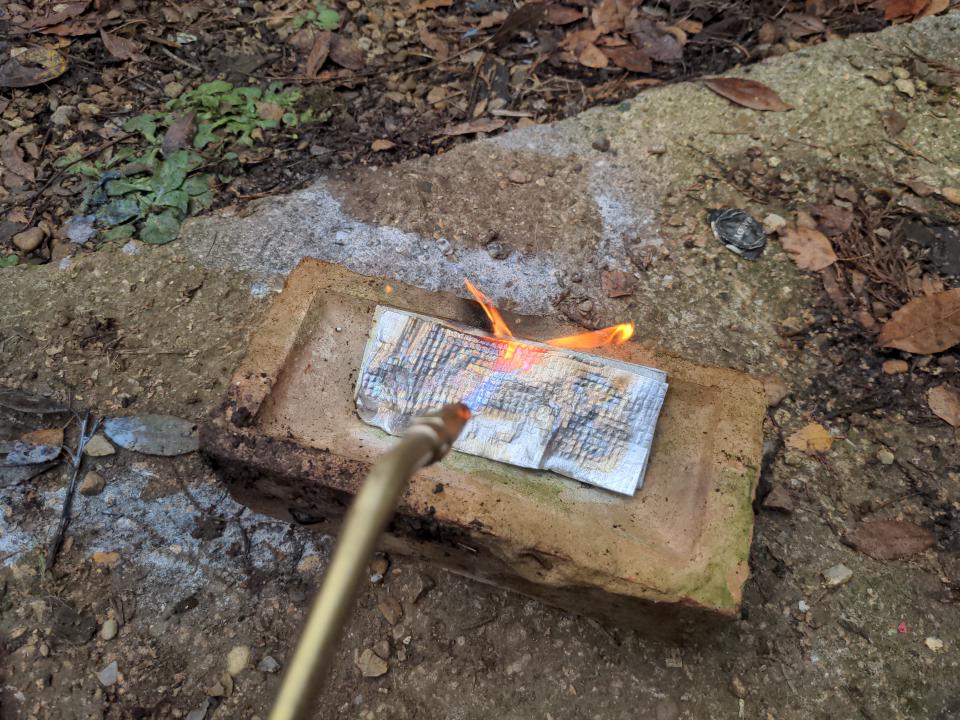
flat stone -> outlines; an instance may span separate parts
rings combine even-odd
[[[836,587],[846,583],[853,577],[853,570],[842,564],[838,564],[826,570],[822,573],[828,587]]]
[[[100,457],[109,456],[115,454],[116,450],[103,434],[97,433],[89,440],[84,449],[84,454],[90,457]]]
[[[388,662],[379,656],[371,649],[367,648],[360,655],[356,663],[363,676],[372,678],[379,677],[387,673],[389,669]]]
[[[388,597],[383,599],[378,605],[380,612],[390,625],[396,625],[402,617],[403,613],[402,607],[397,600]]]
[[[15,234],[12,239],[14,246],[19,250],[26,253],[31,252],[39,247],[45,238],[45,232],[39,227],[34,227],[19,233]]]
[[[632,342],[604,351],[610,357],[666,370],[670,386],[657,429],[644,487],[632,497],[616,495],[543,471],[528,470],[456,453],[418,472],[411,480],[382,546],[385,551],[409,554],[487,582],[538,596],[548,603],[615,623],[666,633],[699,618],[736,618],[746,577],[753,522],[752,501],[759,472],[766,399],[761,383],[734,371],[703,367],[675,357],[656,355]],[[255,509],[329,533],[377,457],[397,442],[358,419],[352,391],[376,304],[387,301],[382,280],[360,276],[334,265],[307,259],[293,272],[248,349],[248,355],[232,378],[224,413],[202,427],[200,442],[237,500]],[[391,282],[390,305],[465,323],[474,309],[458,298]],[[577,328],[544,318],[515,316],[513,322],[517,336],[543,339],[577,332]]]
[[[229,652],[227,658],[227,671],[231,677],[235,677],[244,671],[250,663],[251,655],[251,651],[250,647],[243,645],[239,645],[232,648]]]
[[[879,462],[884,465],[892,465],[895,460],[895,454],[887,448],[882,448],[876,452],[876,457]]]

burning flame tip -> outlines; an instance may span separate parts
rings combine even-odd
[[[635,324],[631,321],[598,330],[549,340],[546,344],[556,347],[579,350],[589,350],[613,344],[617,345],[626,342],[635,334]],[[480,305],[489,319],[494,337],[506,341],[502,357],[507,361],[514,356],[520,343],[514,340],[514,335],[505,321],[490,299],[468,280],[464,278],[465,287]]]

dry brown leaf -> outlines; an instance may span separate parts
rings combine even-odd
[[[310,78],[315,78],[329,55],[332,41],[332,33],[328,31],[318,31],[315,38],[305,65],[305,75]]]
[[[699,21],[691,19],[684,19],[676,23],[676,26],[689,35],[698,34],[703,30],[703,23]]]
[[[628,296],[633,294],[635,286],[635,278],[629,273],[619,270],[606,271],[601,274],[601,286],[607,297],[614,298]]]
[[[628,19],[625,26],[625,32],[630,35],[634,43],[645,51],[650,58],[657,62],[670,63],[675,63],[683,61],[683,49],[672,34],[665,32],[660,25],[645,17],[632,14]]]
[[[72,2],[54,3],[43,3],[42,7],[51,9],[54,11],[42,17],[34,16],[20,27],[30,30],[37,30],[61,24],[82,14],[90,4],[90,0],[77,0]]]
[[[271,102],[261,102],[259,101],[255,103],[257,114],[262,120],[281,122],[284,112],[282,108],[279,104]]]
[[[787,446],[808,454],[824,453],[831,450],[833,439],[828,430],[819,423],[814,422],[807,425],[787,438]]]
[[[553,4],[555,5],[548,5],[545,12],[545,21],[552,25],[566,25],[583,19],[584,15],[580,10],[562,5]]]
[[[824,23],[818,18],[814,16],[794,13],[788,13],[784,15],[781,26],[788,35],[794,39],[798,39],[825,32],[827,29]]]
[[[937,192],[936,188],[922,180],[916,179],[909,179],[901,182],[915,194],[919,197],[927,197]]]
[[[561,47],[568,48],[578,54],[584,47],[597,41],[601,34],[598,30],[591,28],[589,29],[577,30],[567,34],[560,44]]]
[[[950,0],[930,0],[926,7],[920,12],[919,17],[922,18],[938,14],[949,8],[950,4]]]
[[[947,187],[943,187],[940,192],[941,196],[953,204],[960,205],[960,188]]]
[[[627,45],[622,47],[606,48],[603,51],[612,63],[617,66],[632,72],[644,73],[648,73],[652,71],[652,63],[648,55],[642,50],[631,45]]]
[[[68,37],[81,36],[95,34],[98,30],[95,25],[79,21],[71,21],[40,29],[39,33],[56,35],[60,37]]]
[[[33,445],[43,445],[47,446],[58,447],[63,444],[64,436],[64,432],[62,428],[51,428],[37,430],[24,434],[20,439],[24,442]]]
[[[32,132],[34,125],[27,125],[14,130],[8,133],[0,146],[0,160],[6,170],[29,182],[33,182],[35,178],[35,168],[24,160],[23,152],[19,144],[21,139]]]
[[[884,19],[890,21],[902,18],[911,18],[915,16],[919,13],[926,7],[928,0],[886,0],[884,6]]]
[[[728,78],[716,77],[703,80],[704,85],[717,94],[735,103],[755,110],[781,112],[792,110],[793,106],[786,103],[769,87],[757,81],[740,78]]]
[[[164,157],[169,157],[179,150],[189,147],[197,130],[194,120],[194,112],[189,112],[177,118],[169,127],[162,138],[161,149]]]
[[[606,68],[609,64],[609,60],[606,54],[595,45],[589,43],[581,51],[578,56],[579,63],[587,67],[598,69]]]
[[[545,5],[536,1],[523,5],[508,15],[498,30],[491,38],[490,42],[495,48],[504,44],[517,32],[534,30],[543,18],[545,13]]]
[[[453,3],[453,0],[423,0],[412,8],[414,12],[427,9],[434,9],[451,7]]]
[[[439,36],[424,29],[420,30],[420,40],[423,45],[435,53],[436,60],[443,61],[449,56],[449,48],[448,43]]]
[[[395,147],[395,143],[394,143],[388,139],[375,139],[371,145],[371,150],[375,152],[380,152],[384,151],[389,150]]]
[[[852,224],[853,218],[853,212],[835,205],[821,205],[813,207],[819,220],[816,227],[827,236],[830,237],[841,235],[849,230]]]
[[[331,40],[329,56],[332,61],[343,67],[352,70],[359,70],[366,66],[366,57],[364,52],[350,39],[334,34]]]
[[[65,57],[53,48],[47,47],[30,47],[17,54],[4,59],[0,65],[0,87],[11,88],[29,87],[49,81],[63,74],[67,69],[68,65]]]
[[[601,0],[600,4],[594,8],[591,14],[591,19],[595,28],[604,34],[618,31],[622,29],[628,13],[630,9],[629,5],[619,0]]]
[[[830,266],[837,261],[837,257],[828,238],[818,230],[790,223],[779,231],[780,241],[784,250],[794,261],[798,268],[805,270],[818,271]]]
[[[893,520],[880,520],[871,522],[859,522],[847,536],[847,540],[859,551],[877,560],[885,560],[902,559],[923,551],[934,545],[935,539],[930,532],[909,522]]]
[[[960,288],[934,294],[915,298],[892,314],[891,319],[884,324],[879,335],[878,344],[882,347],[890,347],[918,354],[931,354],[948,349],[960,342]]]
[[[101,38],[105,47],[112,57],[122,60],[141,60],[146,58],[142,53],[144,46],[137,41],[106,32],[102,27],[100,33]]]
[[[446,127],[440,134],[446,136],[454,136],[478,133],[492,132],[501,128],[506,124],[506,120],[491,118],[482,118]]]
[[[927,398],[929,407],[933,413],[955,428],[960,426],[960,390],[946,384],[942,384],[929,390]]]

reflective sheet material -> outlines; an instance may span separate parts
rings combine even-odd
[[[392,308],[378,307],[356,385],[357,412],[363,421],[399,436],[414,418],[450,402],[465,402],[474,414],[453,449],[522,467],[543,469],[624,494],[632,494],[642,482],[659,413],[667,390],[666,373],[655,369],[528,341],[514,342],[486,338],[478,331]]]

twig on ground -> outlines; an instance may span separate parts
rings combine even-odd
[[[59,523],[46,557],[46,568],[51,570],[56,561],[64,540],[66,531],[69,524],[73,500],[79,481],[81,467],[84,455],[84,450],[88,442],[96,432],[100,424],[100,419],[96,420],[88,431],[90,416],[89,412],[86,412],[80,424],[80,432],[76,452],[70,453],[73,470],[65,495]]]

